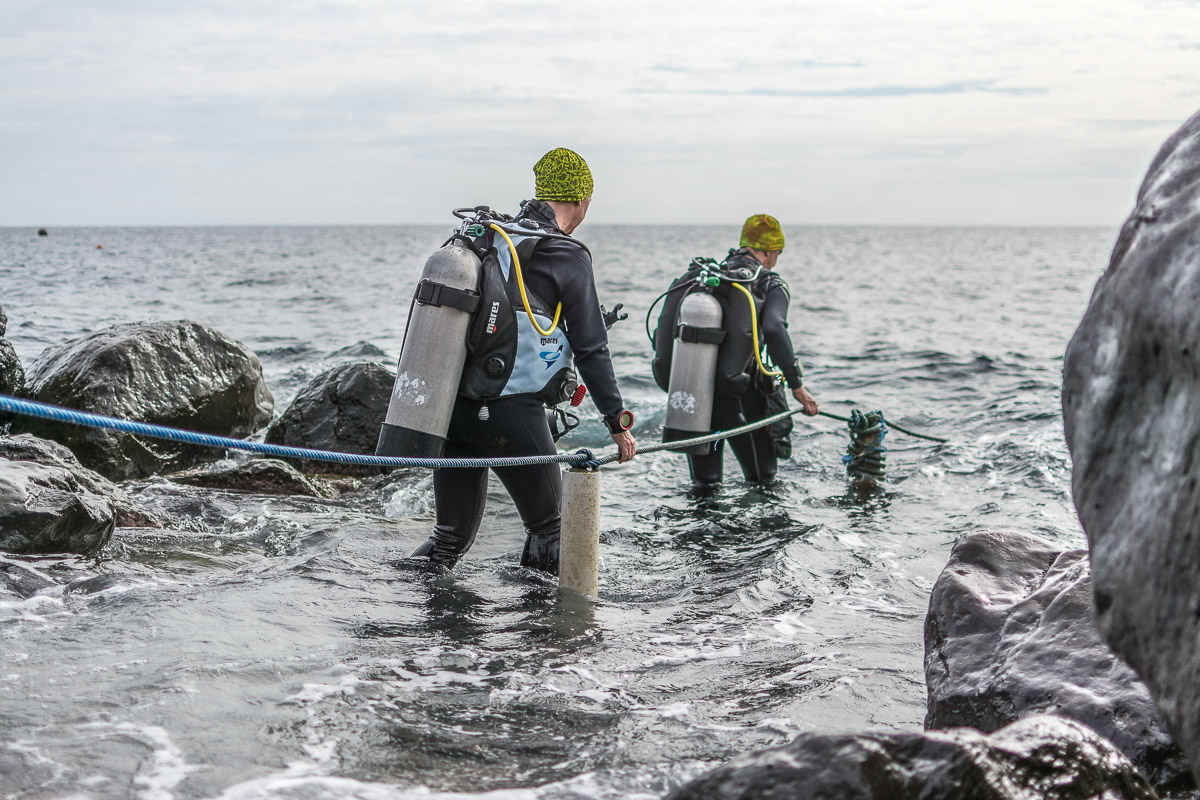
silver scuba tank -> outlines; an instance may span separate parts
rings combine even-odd
[[[692,438],[710,433],[713,398],[719,345],[724,338],[722,307],[718,300],[708,291],[692,291],[681,301],[672,346],[671,366],[668,389],[668,405],[662,441],[669,442]],[[675,451],[699,455],[711,453],[712,444],[679,448]]]
[[[438,457],[442,455],[467,353],[467,333],[472,317],[480,302],[476,289],[481,262],[473,250],[453,242],[437,250],[427,260],[416,292],[405,335],[389,406],[376,449],[376,455],[399,457]]]

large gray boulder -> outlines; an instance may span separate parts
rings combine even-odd
[[[164,524],[158,517],[137,503],[120,487],[98,473],[84,467],[70,450],[56,442],[39,438],[27,433],[13,436],[0,436],[0,468],[7,461],[25,461],[52,467],[71,474],[74,480],[88,493],[108,498],[114,507],[116,527],[162,528]]]
[[[112,535],[116,519],[115,510],[109,498],[92,492],[82,485],[73,472],[62,468],[25,461],[0,460],[0,551],[21,554],[48,553],[64,553],[93,554],[106,544]]]
[[[1195,774],[1200,775],[1200,554],[1200,150],[1200,117],[1198,113],[1167,141],[1156,156],[1139,191],[1137,205],[1121,231],[1108,268],[1096,286],[1087,311],[1067,350],[1064,365],[1063,407],[1066,436],[1073,463],[1072,489],[1078,514],[1089,539],[1098,625],[1109,644],[1144,679],[1176,741],[1185,749]]]
[[[374,454],[380,430],[386,414],[395,377],[393,373],[378,364],[361,362],[340,365],[317,376],[302,390],[281,417],[272,424],[266,435],[266,442],[294,447],[370,455]],[[369,468],[323,461],[300,461],[301,468],[308,472],[360,475],[381,472],[380,468]]]
[[[27,396],[40,401],[110,416],[231,437],[244,437],[270,422],[274,400],[264,381],[258,358],[241,344],[195,322],[177,321],[125,324],[47,349],[31,367],[28,377]],[[140,478],[222,458],[221,449],[184,445],[106,430],[24,419],[13,427],[67,444],[85,465],[114,480]]]
[[[959,539],[933,589],[925,627],[925,670],[928,693],[927,729],[971,726],[988,733],[1037,712],[1055,714],[1081,722],[1115,744],[1160,791],[1184,790],[1194,786],[1185,756],[1171,739],[1155,709],[1148,690],[1133,671],[1110,651],[1094,625],[1089,564],[1086,550],[1064,551],[1046,540],[1018,533],[982,532]]]
[[[7,320],[3,307],[0,307],[0,394],[19,396],[24,391],[25,373],[12,345],[4,338],[6,330]],[[0,423],[5,422],[1,418]]]
[[[790,743],[736,760],[698,778],[670,795],[668,800],[1156,800],[1157,795],[1132,764],[1113,745],[1079,723],[1057,717],[1037,716],[1023,719],[990,735],[966,728],[922,733],[802,734]]]

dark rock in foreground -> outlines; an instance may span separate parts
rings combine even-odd
[[[331,497],[334,492],[307,478],[288,463],[273,459],[261,459],[231,467],[206,467],[167,476],[173,482],[203,487],[270,495],[325,497]]]
[[[967,728],[912,734],[802,734],[787,745],[736,760],[689,783],[669,796],[669,800],[1150,800],[1158,797],[1132,764],[1114,746],[1081,724],[1057,717],[1039,716],[1025,718],[989,736]]]
[[[115,510],[109,498],[88,491],[70,471],[29,461],[0,461],[0,551],[19,554],[58,553],[93,554],[107,543],[115,526]]]
[[[1067,440],[1073,463],[1073,495],[1080,519],[1089,537],[1098,626],[1113,649],[1143,678],[1172,734],[1187,753],[1194,773],[1200,775],[1200,618],[1200,370],[1200,156],[1200,117],[1198,113],[1164,144],[1140,188],[1137,205],[1121,231],[1108,268],[1097,284],[1087,311],[1068,348],[1064,365],[1063,408]]]
[[[0,468],[4,461],[25,461],[55,467],[71,474],[81,487],[90,493],[108,498],[114,504],[116,527],[132,527],[155,528],[164,526],[157,517],[132,500],[120,487],[97,473],[82,466],[73,453],[61,444],[26,434],[14,436],[0,436]]]
[[[257,357],[237,342],[194,322],[128,323],[46,350],[29,370],[27,395],[40,401],[105,415],[231,437],[244,437],[269,422],[274,400],[265,384]],[[63,442],[88,466],[115,480],[139,478],[222,458],[223,450],[148,439],[112,431],[23,419],[18,429]]]
[[[4,337],[6,329],[7,317],[2,307],[0,307],[0,393],[18,397],[23,393],[25,382],[25,373],[12,345]],[[5,422],[1,418],[0,423]]]
[[[1081,722],[1115,744],[1160,791],[1192,788],[1193,783],[1186,758],[1170,738],[1142,681],[1103,643],[1093,621],[1090,574],[1086,550],[1063,551],[1040,538],[1014,533],[986,532],[961,538],[933,589],[925,630],[925,668],[929,697],[926,729],[972,726],[988,733],[1034,713],[1051,713]]]
[[[373,455],[387,410],[395,377],[388,369],[373,363],[350,363],[331,369],[314,378],[297,396],[291,405],[266,433],[266,442],[274,444],[339,452]],[[357,475],[379,473],[381,468],[338,464],[324,461],[304,461],[299,464],[306,472],[314,472]]]

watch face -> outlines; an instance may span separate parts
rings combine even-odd
[[[632,412],[628,410],[623,410],[618,416],[617,422],[620,429],[623,430],[631,429],[634,419]]]

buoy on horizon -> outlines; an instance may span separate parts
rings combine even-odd
[[[48,236],[48,231],[44,228],[39,228],[37,232],[38,237],[43,237]]]

